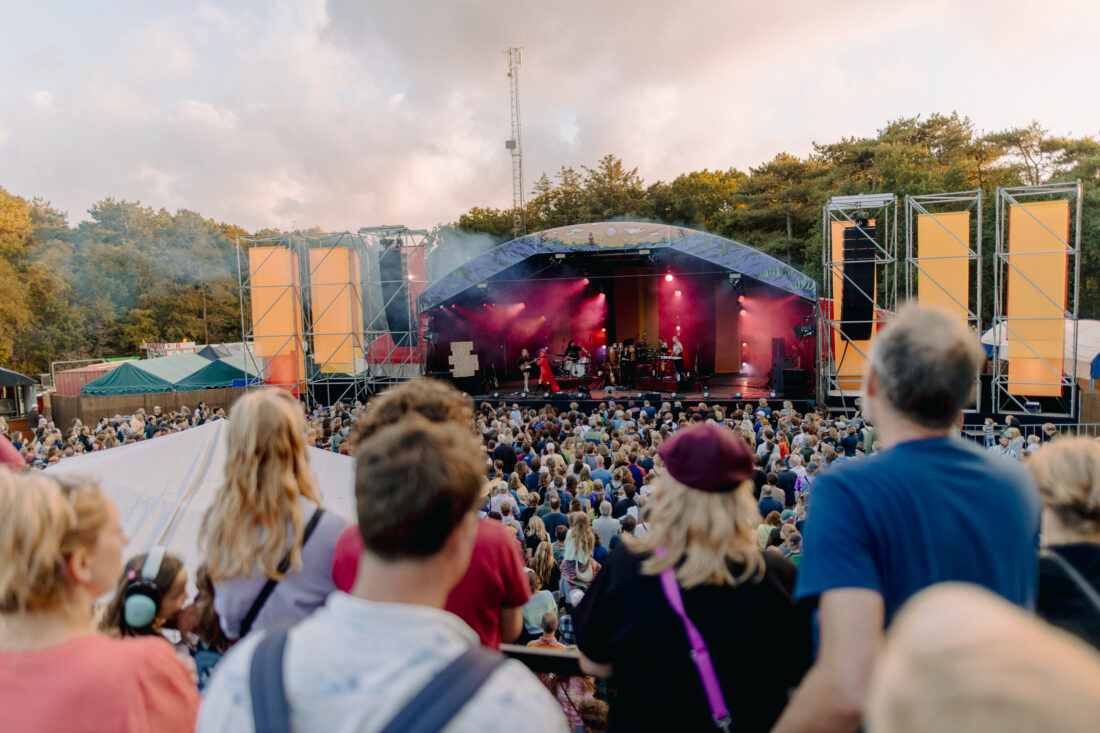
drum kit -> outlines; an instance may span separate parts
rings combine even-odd
[[[662,353],[646,344],[636,344],[633,338],[607,345],[607,365],[608,383],[615,385],[623,383],[624,369],[633,375],[641,373],[671,377],[675,375],[678,357],[666,353]],[[554,354],[554,366],[555,376],[559,378],[583,378],[587,376],[602,375],[602,367],[599,371],[588,356],[571,357],[567,354]]]

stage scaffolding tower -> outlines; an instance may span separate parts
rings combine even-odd
[[[906,225],[904,274],[906,300],[919,301],[922,283],[943,293],[940,300],[945,297],[964,314],[968,327],[980,338],[982,334],[982,255],[983,199],[981,190],[906,196],[904,205]],[[919,216],[924,216],[959,245],[956,254],[935,256],[922,253],[918,235]],[[948,284],[939,281],[935,272],[944,261],[949,261],[953,266],[967,269],[968,295],[964,302],[951,293]],[[970,213],[966,242],[949,227],[946,214]],[[981,377],[979,373],[976,382],[974,407],[979,413],[982,409]]]
[[[436,243],[433,236],[426,230],[412,230],[402,224],[359,228],[359,232],[365,247],[363,291],[365,303],[364,336],[367,352],[366,369],[362,377],[369,394],[374,394],[392,384],[424,375],[428,346],[426,322],[419,315],[418,298],[431,280],[429,255]]]
[[[996,243],[994,256],[993,371],[993,410],[1000,413],[1021,414],[1037,412],[1026,396],[1011,393],[1009,385],[1008,362],[1000,358],[1001,341],[1006,343],[1006,358],[1009,336],[1017,341],[1050,373],[1051,381],[1040,383],[1047,386],[1057,381],[1061,384],[1062,396],[1040,407],[1038,413],[1078,419],[1078,391],[1077,356],[1078,346],[1083,188],[1081,180],[1073,182],[1050,183],[1031,186],[996,188]],[[1009,212],[1012,207],[1019,207],[1048,234],[1065,247],[1067,307],[1039,287],[1023,268],[1012,263],[1011,256],[1020,256],[1022,264],[1029,255],[1053,254],[1050,250],[1031,252],[1009,252]],[[1007,311],[1008,281],[1013,273],[1036,290],[1057,316],[1008,315]],[[1059,366],[1038,351],[1034,340],[1019,332],[1019,321],[1049,321],[1049,329],[1062,329],[1065,340]],[[1054,201],[1066,199],[1069,217],[1065,234],[1052,230],[1024,207],[1033,202]]]
[[[260,384],[288,389],[304,399],[308,405],[330,405],[338,401],[352,401],[366,391],[364,344],[361,333],[356,330],[330,332],[327,327],[316,328],[335,309],[348,309],[344,315],[349,323],[359,323],[363,305],[358,275],[351,273],[335,281],[327,277],[314,288],[312,273],[318,273],[335,251],[345,249],[353,251],[360,262],[366,259],[363,237],[352,233],[307,233],[297,232],[266,236],[236,237],[242,340],[245,347],[246,389]],[[259,273],[270,263],[274,268],[276,258],[287,255],[291,282],[268,283]],[[332,363],[337,350],[354,367],[341,372],[334,372]],[[289,358],[290,371],[273,369],[272,356]],[[326,356],[316,359],[318,339],[324,340]],[[263,313],[253,313],[256,299],[268,303]],[[249,251],[261,247],[267,251],[253,262]],[[290,303],[290,314],[284,313],[288,298]]]
[[[817,333],[819,392],[826,398],[839,398],[841,408],[851,408],[860,393],[862,368],[852,372],[852,363],[865,363],[870,358],[869,347],[871,339],[856,339],[847,332],[854,327],[870,325],[872,333],[889,319],[896,310],[898,293],[897,250],[897,197],[892,193],[833,196],[823,208],[823,299],[821,310],[822,327]],[[843,288],[852,288],[871,302],[870,319],[844,319],[840,307]],[[855,228],[859,233],[859,241],[871,253],[863,258],[844,260],[842,239],[834,251],[834,228],[841,232],[846,228]],[[874,265],[874,277],[870,293],[844,270],[846,265]],[[865,220],[869,223],[866,230],[857,222]]]

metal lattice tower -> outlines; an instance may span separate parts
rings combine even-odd
[[[518,81],[518,75],[521,62],[521,48],[514,47],[507,50],[508,60],[508,75],[510,84],[511,116],[511,126],[512,138],[506,141],[506,149],[511,150],[513,189],[513,222],[514,238],[525,235],[525,213],[523,184],[522,147]]]

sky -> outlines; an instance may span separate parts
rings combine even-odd
[[[542,172],[594,164],[608,152],[619,157],[648,183],[699,169],[749,169],[783,152],[804,156],[818,143],[873,134],[894,118],[957,111],[988,132],[1039,121],[1057,135],[1100,134],[1100,95],[1095,93],[1100,2],[928,0],[922,2],[685,0],[496,1],[332,0],[204,2],[139,0],[101,2],[6,2],[0,32],[0,185],[14,194],[45,199],[79,222],[93,203],[110,196],[170,210],[187,209],[250,229],[319,227],[330,232],[391,223],[423,228],[454,221],[472,206],[511,206],[510,124],[506,48],[523,47],[519,84],[526,191]]]

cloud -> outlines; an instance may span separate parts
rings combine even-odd
[[[32,96],[32,102],[36,108],[47,110],[53,105],[53,97],[48,91],[37,91]]]
[[[1050,6],[1041,18],[1022,4],[928,2],[895,6],[887,13],[870,0],[853,0],[842,15],[813,2],[741,3],[683,0],[674,8],[655,0],[588,2],[565,0],[552,6],[521,2],[445,3],[282,0],[271,3],[199,3],[196,7],[147,5],[129,11],[76,6],[74,22],[90,31],[46,45],[47,22],[28,4],[18,26],[37,29],[0,48],[0,63],[29,69],[0,98],[9,143],[0,148],[1,185],[19,193],[47,197],[78,218],[93,202],[111,195],[170,209],[186,208],[249,228],[313,226],[336,230],[388,222],[423,227],[455,220],[472,205],[510,206],[512,166],[503,141],[511,136],[505,48],[524,46],[520,82],[526,188],[543,172],[591,164],[610,152],[651,182],[696,169],[748,168],[785,151],[800,155],[845,135],[871,135],[891,118],[954,110],[972,116],[979,128],[998,129],[1038,119],[1058,133],[1096,133],[1100,97],[1080,94],[1079,82],[1064,70],[1091,64],[1089,31],[1100,23],[1100,5]],[[65,103],[41,115],[43,90]]]

